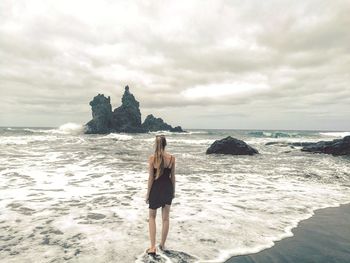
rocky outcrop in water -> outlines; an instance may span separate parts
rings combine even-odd
[[[245,143],[244,141],[229,136],[220,140],[217,140],[207,149],[206,154],[222,154],[241,155],[251,155],[258,154],[258,151],[254,148]]]
[[[151,114],[147,116],[143,124],[142,125],[143,128],[149,131],[157,131],[164,130],[174,132],[184,132],[180,126],[173,127],[170,125],[164,122],[162,118],[156,118]]]
[[[86,133],[97,134],[103,134],[108,133],[111,131],[111,127],[112,109],[110,102],[110,97],[106,98],[103,94],[98,94],[98,95],[94,97],[92,101],[91,100],[90,105],[92,109],[92,115],[93,119],[86,124],[87,128]]]
[[[113,111],[110,102],[110,97],[106,98],[103,94],[98,94],[90,103],[92,110],[92,115],[93,119],[86,124],[86,133],[91,134],[103,134],[112,132],[141,133],[152,131],[165,130],[175,132],[184,132],[180,126],[173,127],[165,122],[160,118],[155,118],[152,114],[148,115],[143,125],[141,122],[141,115],[139,102],[138,102],[130,91],[128,86],[126,86],[122,99],[122,105]]]
[[[336,139],[332,141],[321,141],[304,147],[300,150],[307,152],[319,153],[330,154],[337,156],[344,155],[350,155],[350,136],[347,136],[342,139]]]
[[[147,132],[147,130],[144,130],[141,125],[141,113],[139,107],[139,102],[135,99],[134,95],[130,93],[128,85],[126,87],[122,99],[122,105],[114,110],[112,116],[112,126],[114,132],[126,132],[130,133],[137,132]]]

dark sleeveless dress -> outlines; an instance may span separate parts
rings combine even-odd
[[[160,207],[164,207],[167,203],[167,205],[171,205],[173,197],[173,186],[172,182],[170,178],[171,172],[171,167],[164,167],[163,174],[160,175],[159,178],[154,180],[150,191],[149,200],[149,208],[152,209],[156,209]],[[154,176],[156,173],[157,168],[154,168]],[[172,163],[172,161],[169,162]]]

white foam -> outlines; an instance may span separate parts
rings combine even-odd
[[[201,134],[207,134],[210,132],[203,130],[201,131],[187,131],[183,133],[180,134],[186,135]]]
[[[167,137],[167,142],[170,143],[182,144],[203,145],[207,145],[212,143],[215,141],[212,139],[189,139],[181,138],[173,137],[175,138],[169,137]],[[151,137],[153,138],[148,138],[142,139],[146,142],[154,142],[155,138]]]
[[[85,131],[86,127],[80,124],[69,122],[70,123],[66,123],[60,126],[56,129],[36,129],[26,128],[23,130],[28,131],[33,133],[37,133],[56,134],[67,134],[76,135],[81,134]]]
[[[2,145],[24,145],[28,143],[28,141],[27,140],[20,137],[16,137],[8,136],[10,137],[5,137],[1,138],[0,143]]]
[[[215,142],[211,139],[176,139],[170,138],[166,140],[170,141],[168,142],[170,143],[177,142],[175,143],[184,144],[203,144],[207,145],[212,143]]]
[[[127,134],[111,133],[109,134],[101,137],[98,139],[107,139],[105,138],[111,139],[115,139],[121,141],[128,141],[134,138],[133,137],[133,136]]]
[[[57,137],[56,136],[52,136],[44,135],[45,136],[39,135],[33,135],[31,136],[10,136],[2,137],[0,141],[0,145],[26,145],[30,143],[36,142],[40,142],[53,141],[57,139]]]
[[[150,131],[149,134],[159,135],[163,134],[168,135],[174,134],[178,134],[178,132],[171,132],[167,130],[160,130],[158,131]]]
[[[334,137],[342,137],[349,136],[350,134],[350,132],[320,132],[320,135]]]
[[[4,261],[40,257],[44,251],[48,261],[66,255],[55,246],[41,245],[44,236],[40,232],[48,233],[51,242],[76,242],[74,248],[80,249],[80,254],[71,260],[101,262],[133,262],[148,246],[147,206],[144,199],[147,189],[147,160],[154,138],[149,134],[136,135],[124,134],[98,135],[85,140],[83,135],[68,136],[59,134],[35,134],[37,135],[2,137],[0,141],[7,139],[25,143],[20,147],[5,144],[0,147],[0,162],[5,169],[0,171],[0,209],[7,212],[0,214],[0,226],[16,232],[10,234],[23,239],[20,243],[12,245],[18,251],[22,246],[31,247],[18,255],[3,254]],[[177,159],[176,194],[170,214],[171,226],[166,247],[199,257],[201,262],[222,262],[230,256],[256,252],[273,245],[275,241],[292,235],[291,229],[304,219],[310,217],[315,209],[350,202],[350,190],[344,183],[348,184],[350,168],[346,162],[330,156],[309,155],[299,151],[284,155],[276,151],[276,147],[264,147],[259,144],[274,139],[258,138],[251,139],[266,152],[257,156],[209,156],[205,154],[206,147],[218,137],[214,135],[177,135],[168,135],[168,146]],[[129,140],[133,143],[120,143],[117,149],[107,142],[111,139]],[[36,233],[32,239],[26,239],[33,231],[33,221],[44,228]],[[21,206],[32,210],[27,216],[21,216]],[[305,141],[305,138],[286,138],[281,140]],[[60,230],[63,234],[50,233],[50,227]],[[80,234],[82,239],[70,241],[72,237]],[[157,226],[161,223],[160,211],[158,211]],[[28,142],[36,142],[35,147]],[[157,241],[161,237],[158,230]],[[23,221],[16,222],[17,217]]]
[[[84,130],[84,126],[80,124],[74,123],[68,122],[70,123],[66,123],[60,126],[59,126],[58,130],[63,133],[70,134],[79,134],[83,132]]]

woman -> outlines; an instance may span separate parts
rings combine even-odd
[[[156,249],[155,242],[156,234],[156,214],[158,208],[162,207],[162,230],[161,241],[159,245],[160,249],[163,251],[169,228],[169,216],[170,208],[175,192],[175,157],[165,151],[166,139],[164,135],[157,135],[155,141],[155,153],[149,157],[149,169],[148,188],[146,196],[146,201],[149,205],[149,232],[151,245],[146,252],[151,255],[156,255]]]

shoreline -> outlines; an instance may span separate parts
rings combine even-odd
[[[292,229],[293,236],[275,242],[274,246],[263,250],[259,252],[245,255],[234,256],[224,262],[227,263],[286,263],[290,262],[307,263],[313,262],[322,263],[343,263],[350,262],[350,203],[344,204],[337,207],[331,207],[318,209],[314,211],[314,215],[307,219],[301,221],[296,228]]]

